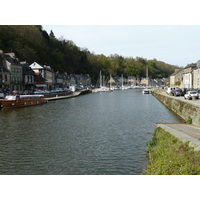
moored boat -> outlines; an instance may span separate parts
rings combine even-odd
[[[44,95],[9,95],[2,99],[0,100],[0,104],[2,109],[9,108],[25,107],[30,106],[43,104],[48,102],[47,101],[44,97]]]
[[[143,89],[142,93],[145,94],[151,94],[151,90],[149,89]]]

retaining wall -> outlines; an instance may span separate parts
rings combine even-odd
[[[153,94],[157,99],[165,105],[171,110],[181,117],[184,120],[188,123],[190,123],[194,125],[200,126],[200,106],[192,104],[189,100],[188,102],[180,100],[178,97],[172,97],[168,95],[165,95],[161,93],[155,91]]]

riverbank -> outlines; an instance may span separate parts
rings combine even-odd
[[[187,123],[195,125],[200,126],[200,100],[186,100],[182,97],[176,97],[168,95],[164,91],[160,90],[155,90],[153,93],[154,96],[168,108],[178,115],[179,116]]]
[[[147,168],[143,173],[147,175],[199,175],[200,173],[200,153],[199,151],[195,151],[194,147],[190,147],[188,142],[183,142],[181,141],[176,137],[172,135],[172,131],[168,132],[162,127],[158,125],[154,133],[152,140],[147,143],[147,155],[149,162],[148,160]]]
[[[200,112],[200,100],[193,101],[183,100],[183,98],[175,97],[167,95],[164,91],[158,90],[154,91],[153,95],[168,108],[174,112],[182,118],[187,124],[157,124],[152,140],[147,143],[147,153],[148,161],[147,168],[144,172],[144,174],[151,175],[189,175],[200,174],[200,120],[199,116]]]

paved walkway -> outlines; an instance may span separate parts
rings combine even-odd
[[[184,142],[189,142],[189,146],[195,147],[194,148],[195,151],[200,151],[200,127],[192,125],[184,124],[177,124],[167,123],[163,123],[161,124],[157,124],[157,127],[161,127],[162,128],[166,131],[170,133],[172,135],[176,137],[180,140]]]
[[[63,96],[58,96],[46,98],[48,101],[58,100],[63,99],[75,97],[80,95],[81,92],[74,92],[74,93],[69,95]]]
[[[159,90],[158,95],[159,93],[165,96],[166,96],[182,101],[187,102],[187,103],[195,105],[200,107],[200,99],[192,100],[183,99],[185,98],[182,96],[171,96],[166,93],[166,90]]]

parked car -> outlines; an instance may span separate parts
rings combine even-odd
[[[198,95],[197,91],[187,91],[185,95],[184,94],[184,98],[189,100],[193,98],[194,96],[197,100],[199,97],[199,93]]]
[[[30,90],[26,90],[22,93],[26,95],[34,94],[34,91]]]
[[[168,90],[165,92],[169,95],[171,95],[173,90],[177,89],[174,87],[170,87],[166,89]]]
[[[199,95],[200,93],[200,89],[198,89],[196,90]]]
[[[44,90],[37,90],[33,93],[36,94],[43,94],[44,92]]]
[[[173,96],[182,96],[182,90],[180,89],[175,89],[177,90],[172,90],[171,93]]]

